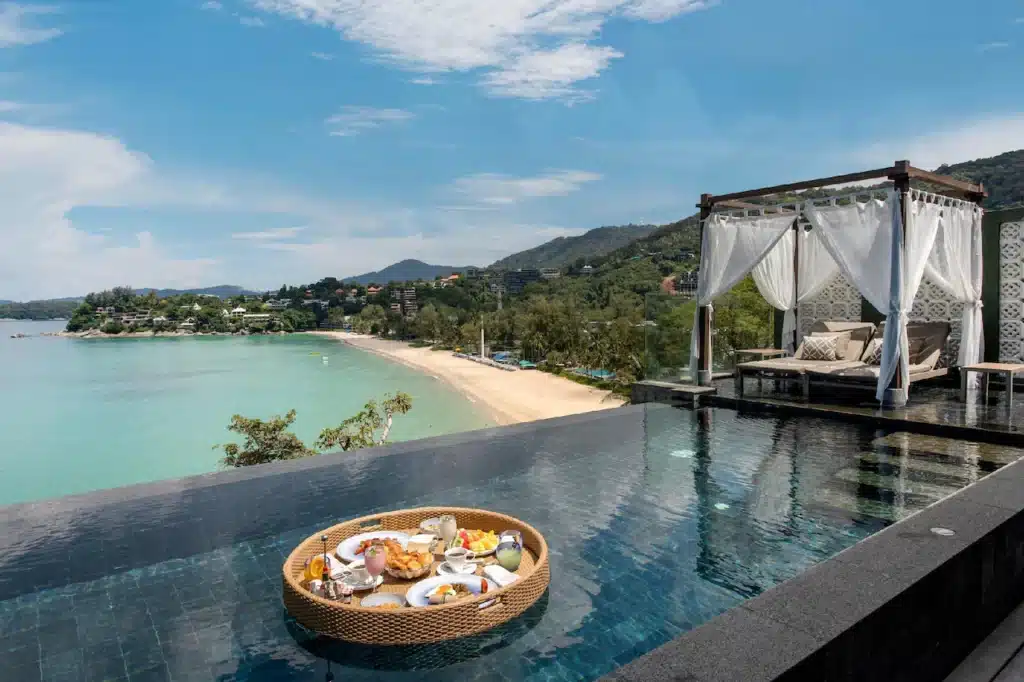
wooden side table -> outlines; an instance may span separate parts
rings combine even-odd
[[[976,372],[985,374],[984,397],[987,402],[989,388],[989,380],[992,374],[1000,374],[1005,377],[1007,394],[1007,408],[1012,408],[1014,375],[1024,371],[1024,364],[998,363],[983,362],[959,368],[961,375],[961,384],[960,399],[965,402],[967,397],[969,372]]]
[[[777,357],[783,357],[787,355],[787,351],[782,349],[768,348],[758,348],[756,349],[745,349],[734,351],[738,365],[740,356],[755,356],[758,360],[762,360]],[[758,391],[762,391],[762,378],[758,374],[757,381]],[[737,382],[742,380],[737,370]],[[739,394],[742,398],[742,386],[740,386]],[[775,382],[776,387],[778,382]]]

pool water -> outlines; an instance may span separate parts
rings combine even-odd
[[[1021,456],[1017,449],[899,433],[816,419],[740,415],[728,410],[683,411],[663,406],[634,406],[606,413],[401,445],[382,453],[365,452],[169,483],[158,490],[148,488],[0,509],[0,668],[10,680],[325,680],[329,670],[336,680],[593,680]],[[282,611],[279,570],[292,548],[319,528],[376,511],[426,505],[482,507],[518,516],[545,533],[550,549],[551,587],[538,603],[519,619],[482,635],[441,645],[392,649],[345,645],[306,633]]]

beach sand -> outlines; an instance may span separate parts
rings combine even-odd
[[[447,382],[475,403],[484,407],[500,426],[619,407],[624,403],[623,399],[610,393],[540,371],[506,371],[457,357],[448,351],[433,351],[429,348],[415,348],[403,342],[380,339],[376,337],[344,332],[311,332],[318,335],[340,340],[354,347],[374,353],[427,373]]]

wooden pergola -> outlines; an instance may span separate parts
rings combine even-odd
[[[894,166],[865,171],[719,195],[702,194],[698,207],[700,211],[701,245],[708,217],[717,209],[736,210],[760,210],[766,206],[750,203],[745,200],[792,192],[823,188],[829,186],[867,181],[892,180],[899,199],[904,231],[907,220],[907,195],[914,180],[938,187],[941,193],[981,204],[988,195],[983,185],[959,180],[913,167],[908,160],[895,161]],[[710,385],[712,376],[711,316],[707,306],[701,306],[698,311],[697,333],[698,337],[697,363],[698,367],[697,384],[703,386]],[[893,382],[894,388],[903,388],[898,366]],[[794,260],[799,259],[799,249],[794,250]],[[798,220],[794,218],[794,229],[798,228]],[[795,218],[800,213],[798,208],[794,213]]]

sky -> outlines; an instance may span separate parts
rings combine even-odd
[[[184,288],[228,283],[259,289],[360,274],[408,257],[446,265],[482,265],[542,242],[604,225],[672,222],[693,213],[699,196],[885,166],[900,158],[926,169],[1024,147],[1024,0],[900,0],[717,0],[71,0],[44,4],[0,1],[0,298],[19,300],[77,295],[117,285]]]

